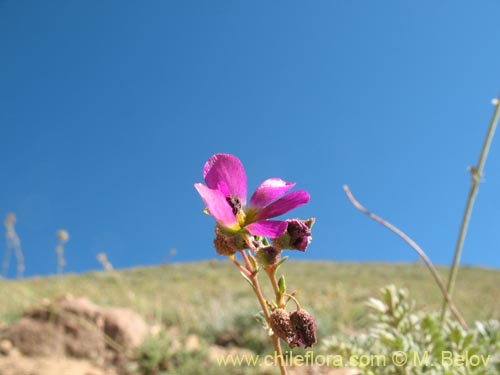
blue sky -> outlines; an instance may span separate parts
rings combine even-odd
[[[500,91],[500,49],[497,42],[499,1],[465,1],[257,1],[53,1],[49,2],[0,0],[0,172],[0,217],[14,211],[18,218],[17,228],[26,258],[27,275],[56,273],[56,231],[64,227],[72,237],[66,246],[67,272],[80,272],[99,268],[95,255],[105,251],[116,268],[169,262],[168,249],[177,248],[176,262],[216,258],[212,245],[213,221],[202,213],[203,205],[192,184],[202,181],[202,166],[212,154],[222,152],[238,155],[247,170],[250,192],[268,177],[280,177],[311,193],[311,203],[291,213],[291,217],[317,217],[313,242],[306,254],[292,253],[294,259],[357,261],[413,262],[418,258],[402,241],[355,210],[343,195],[342,184],[348,184],[361,203],[409,233],[438,265],[450,263],[470,183],[467,167],[476,163],[493,109],[490,101]],[[500,198],[500,138],[493,142],[464,249],[463,264],[500,268]]]

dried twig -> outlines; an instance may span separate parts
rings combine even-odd
[[[452,265],[448,280],[447,289],[448,294],[452,297],[455,284],[462,251],[468,228],[470,218],[481,180],[483,176],[483,171],[490,147],[500,116],[500,95],[498,99],[493,99],[492,103],[495,107],[495,108],[481,152],[477,166],[469,167],[469,171],[471,175],[471,185],[464,213],[456,246]],[[444,322],[447,310],[448,301],[444,299],[441,314],[441,321]]]
[[[466,322],[455,306],[448,293],[445,285],[432,263],[426,254],[415,241],[413,241],[410,237],[393,225],[385,220],[369,211],[356,200],[349,189],[348,185],[344,185],[343,188],[348,198],[355,208],[356,208],[364,214],[385,227],[397,235],[402,239],[413,249],[417,252],[431,273],[435,281],[449,305],[451,311],[458,321],[464,328],[468,327]]]

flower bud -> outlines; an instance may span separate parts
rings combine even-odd
[[[287,220],[288,225],[285,233],[279,238],[273,240],[273,245],[279,249],[286,249],[297,250],[305,252],[307,247],[312,239],[311,233],[311,229],[316,219],[312,218],[307,220],[298,220],[300,219]]]
[[[291,321],[290,316],[284,309],[278,308],[271,313],[270,320],[270,325],[274,333],[288,344],[290,348],[295,348],[297,340],[297,335],[295,331]]]
[[[303,309],[300,309],[291,313],[290,314],[290,321],[292,325],[297,338],[295,345],[299,346],[312,347],[317,341],[317,325],[315,320],[313,316]]]
[[[280,257],[281,251],[279,250],[275,247],[271,246],[268,246],[263,248],[259,248],[256,253],[256,257],[258,262],[261,266],[265,267],[276,264],[279,261]]]
[[[214,246],[218,255],[229,256],[234,254],[237,252],[246,248],[246,244],[245,241],[240,233],[232,233],[225,231],[218,226],[215,226],[215,232],[216,236],[214,240]]]

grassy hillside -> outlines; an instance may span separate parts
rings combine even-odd
[[[241,277],[237,269],[229,262],[210,261],[190,264],[172,264],[150,268],[140,268],[117,272],[97,272],[80,275],[67,275],[63,277],[35,278],[19,282],[9,281],[0,282],[0,322],[9,323],[20,317],[24,309],[40,303],[46,298],[52,298],[68,293],[87,296],[98,304],[106,306],[130,306],[144,316],[149,322],[180,327],[183,331],[213,337],[239,326],[254,326],[252,314],[258,310],[258,305],[249,286]],[[355,264],[325,262],[288,262],[281,269],[287,276],[288,290],[296,290],[303,306],[317,317],[321,334],[362,329],[367,323],[367,313],[364,304],[368,297],[377,295],[379,288],[391,283],[408,289],[418,305],[426,310],[438,310],[442,299],[438,289],[433,283],[427,269],[421,265]],[[459,275],[455,299],[457,305],[468,321],[500,318],[500,271],[475,268],[461,268]],[[445,269],[441,273],[446,276]]]

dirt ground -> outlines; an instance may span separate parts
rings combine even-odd
[[[87,360],[64,357],[28,357],[23,355],[14,349],[9,355],[0,356],[0,374],[3,375],[118,375],[113,369],[108,369],[104,370],[93,365]]]
[[[140,316],[130,309],[120,308],[101,308],[86,298],[80,297],[66,296],[57,300],[49,301],[40,306],[29,309],[19,321],[7,326],[0,327],[0,375],[119,375],[120,366],[127,355],[137,349],[148,334],[154,331],[153,327],[149,327]],[[325,367],[290,367],[288,371],[289,375],[358,375],[357,371],[351,369],[335,370]],[[224,357],[228,355],[252,355],[252,352],[242,348],[226,347],[214,345],[209,348],[208,360],[215,363],[218,357]],[[176,342],[186,350],[195,351],[200,345],[200,337],[191,334],[184,342]],[[167,332],[173,337],[179,336],[174,330]]]

